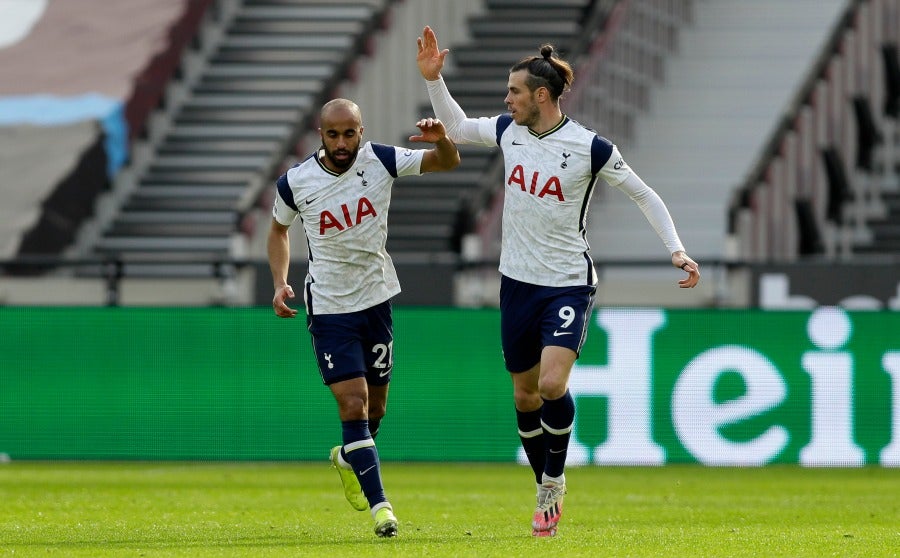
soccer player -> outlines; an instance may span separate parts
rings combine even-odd
[[[509,113],[491,117],[469,118],[451,96],[440,74],[448,49],[439,49],[434,31],[426,26],[418,40],[417,64],[426,82],[433,109],[455,142],[501,147],[505,162],[505,185],[500,266],[501,343],[506,367],[511,374],[519,435],[537,482],[537,504],[532,521],[533,536],[552,536],[556,534],[566,488],[564,469],[576,408],[568,387],[571,369],[583,345],[596,291],[597,278],[585,236],[588,203],[599,178],[625,192],[638,205],[671,254],[671,263],[688,274],[677,283],[684,289],[696,286],[700,278],[699,265],[687,255],[663,200],[630,169],[613,143],[562,114],[558,100],[575,79],[570,65],[556,56],[552,45],[542,45],[539,56],[526,57],[510,68],[505,101]]]
[[[459,164],[459,152],[440,121],[429,117],[416,123],[421,133],[408,139],[435,144],[431,150],[416,150],[368,142],[361,144],[364,127],[358,105],[346,99],[333,99],[322,107],[320,117],[322,147],[277,179],[272,222],[267,241],[268,259],[274,283],[273,309],[277,316],[290,319],[298,313],[286,303],[296,295],[287,280],[290,257],[288,229],[299,215],[309,245],[309,267],[303,290],[308,326],[321,378],[336,400],[342,427],[343,444],[332,449],[330,459],[340,474],[346,498],[357,511],[371,510],[377,536],[394,537],[399,526],[382,484],[379,460],[374,440],[386,410],[389,383],[391,379],[393,342],[391,298],[401,291],[393,263],[386,250],[387,223],[392,184],[397,177],[453,169]]]

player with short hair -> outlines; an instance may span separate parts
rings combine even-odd
[[[562,114],[558,100],[575,79],[570,65],[556,56],[552,45],[542,45],[539,56],[526,57],[510,68],[506,101],[508,114],[470,119],[451,96],[440,74],[448,49],[439,49],[434,31],[426,26],[418,40],[417,64],[426,82],[433,109],[455,142],[501,147],[505,162],[505,183],[500,266],[501,341],[506,368],[511,373],[519,436],[537,482],[537,506],[532,517],[533,536],[555,536],[566,491],[564,467],[575,416],[575,402],[568,389],[570,373],[583,345],[596,291],[597,278],[586,239],[586,219],[590,199],[599,178],[629,195],[638,205],[671,254],[671,263],[688,274],[677,283],[683,288],[695,287],[700,279],[699,266],[685,252],[667,208],[661,198],[630,169],[613,143]]]
[[[382,484],[379,460],[374,440],[385,412],[393,363],[393,335],[391,299],[401,291],[393,263],[386,250],[387,222],[393,182],[398,177],[453,169],[460,163],[459,153],[439,119],[425,118],[416,123],[421,133],[410,137],[410,141],[434,143],[433,149],[416,150],[368,142],[361,144],[364,129],[358,105],[346,99],[333,99],[323,106],[320,114],[322,147],[277,179],[272,221],[267,241],[268,259],[274,283],[273,309],[278,317],[293,318],[298,312],[285,303],[296,295],[287,281],[290,258],[289,227],[299,217],[305,232],[309,249],[309,267],[303,288],[308,327],[321,378],[336,400],[342,427],[343,445],[332,448],[330,458],[340,474],[346,498],[359,512],[370,508],[378,537],[394,537],[399,526]]]

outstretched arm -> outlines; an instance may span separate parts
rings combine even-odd
[[[440,73],[446,56],[450,50],[440,50],[437,44],[436,36],[433,30],[426,26],[423,31],[423,36],[417,39],[418,52],[417,61],[421,73],[424,78],[431,103],[437,118],[441,120],[445,127],[449,138],[458,143],[469,143],[493,146],[495,143],[486,142],[481,136],[477,119],[470,119],[459,105],[452,97]]]
[[[688,273],[688,277],[680,280],[678,284],[682,288],[691,288],[697,285],[700,278],[699,265],[687,255],[675,228],[674,223],[663,201],[655,191],[651,188],[636,174],[632,171],[617,187],[626,193],[638,206],[671,253],[671,259],[673,266],[680,268]]]
[[[425,152],[423,156],[420,169],[421,173],[450,170],[456,167],[461,162],[457,147],[447,135],[444,125],[439,119],[431,118],[426,118],[418,121],[416,125],[420,130],[420,134],[409,137],[409,141],[434,143],[435,147]]]

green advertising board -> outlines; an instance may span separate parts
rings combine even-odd
[[[811,312],[769,312],[750,310],[671,310],[651,308],[604,308],[595,312],[582,356],[574,368],[570,387],[579,407],[569,457],[570,465],[698,463],[713,465],[752,465],[795,463],[811,466],[900,466],[900,312],[851,312],[824,306]],[[278,320],[269,309],[109,308],[1,308],[0,321],[0,452],[14,459],[322,460],[341,437],[336,408],[317,372],[304,319]],[[378,438],[379,453],[385,460],[506,461],[521,459],[508,374],[503,370],[497,310],[397,308],[395,312],[394,372],[388,410]]]

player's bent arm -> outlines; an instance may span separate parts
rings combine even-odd
[[[445,136],[435,143],[435,147],[426,151],[423,155],[420,169],[422,173],[451,170],[459,165],[460,161],[460,156],[457,148],[454,142]]]

